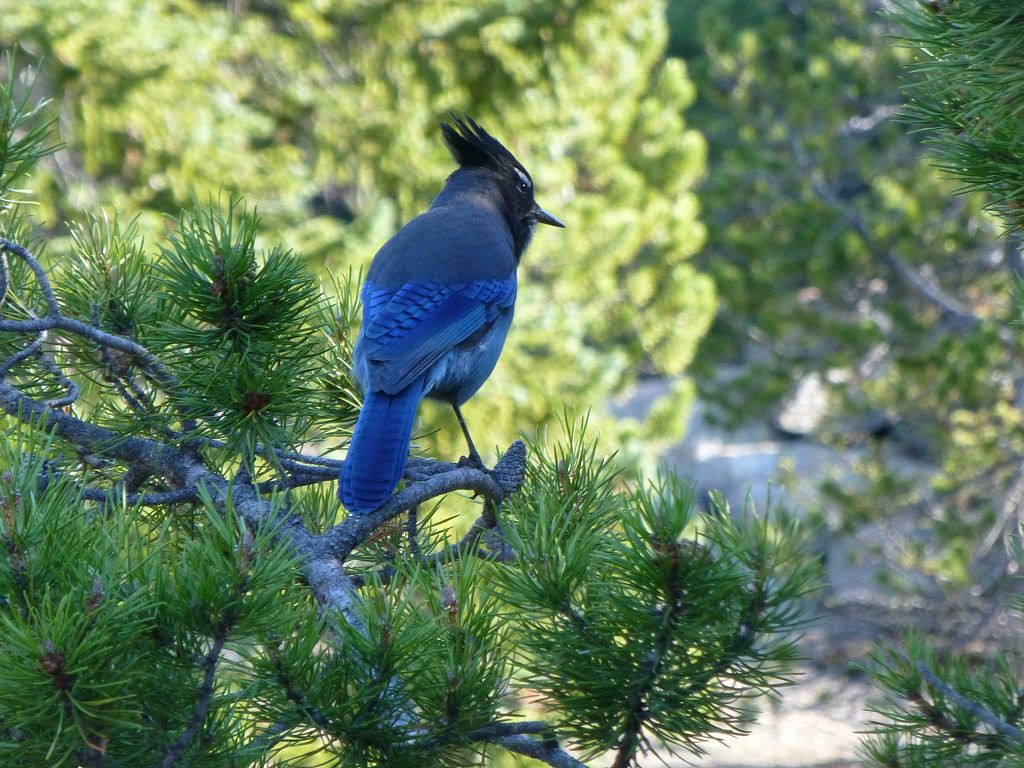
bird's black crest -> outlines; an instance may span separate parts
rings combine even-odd
[[[526,173],[525,169],[508,149],[488,133],[473,120],[467,116],[461,116],[451,114],[452,125],[441,123],[441,129],[445,140],[458,164],[463,167],[490,167],[496,169],[514,167]]]

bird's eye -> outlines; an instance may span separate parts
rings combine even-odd
[[[528,176],[517,168],[514,170],[517,177],[517,188],[519,192],[525,195],[531,191],[532,187],[532,182]]]

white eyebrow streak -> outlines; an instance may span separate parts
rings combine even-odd
[[[532,187],[532,180],[524,173],[517,168],[513,168],[519,179],[529,187]]]

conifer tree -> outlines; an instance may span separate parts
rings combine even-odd
[[[904,25],[907,42],[920,50],[907,117],[926,129],[943,167],[968,189],[984,191],[991,208],[1001,216],[1011,236],[1024,226],[1024,133],[1021,129],[1021,95],[1024,91],[1024,6],[1018,2],[968,2],[943,0],[900,5],[896,18]],[[872,672],[888,696],[878,710],[883,717],[863,749],[871,764],[891,768],[906,766],[1010,766],[1024,763],[1024,679],[1020,669],[1020,646],[1000,650],[995,659],[986,662],[939,653],[927,639],[912,636],[904,647],[891,646],[876,653]],[[1019,462],[1013,462],[1018,474],[1004,503],[1002,514],[1011,530],[1009,560],[1018,569],[1024,555],[1020,545],[1021,495],[1024,485]],[[1014,249],[1018,283],[1023,274],[1019,249]],[[1024,602],[1017,598],[1012,607],[1017,611],[1024,609]]]
[[[562,440],[512,443],[494,467],[485,471],[423,456],[409,461],[404,486],[372,514],[346,517],[336,501],[337,461],[318,449],[343,446],[359,402],[348,375],[355,314],[355,279],[339,280],[330,299],[296,253],[261,244],[258,216],[232,196],[196,204],[176,215],[165,236],[145,244],[136,222],[97,216],[74,228],[68,256],[52,259],[18,189],[35,162],[54,150],[50,112],[31,101],[31,82],[17,87],[9,64],[0,102],[0,624],[0,764],[21,766],[192,767],[265,765],[454,766],[486,763],[513,752],[561,768],[604,756],[623,768],[653,749],[699,753],[704,740],[739,734],[753,716],[748,702],[788,682],[794,655],[791,633],[803,621],[799,603],[816,579],[800,530],[782,517],[735,516],[716,500],[705,512],[678,480],[626,481],[581,427],[568,420]],[[447,493],[475,493],[478,518],[461,537],[452,531]]]
[[[1001,239],[1001,222],[986,210],[981,193],[955,194],[959,181],[937,168],[920,125],[899,119],[912,49],[898,41],[899,25],[883,10],[892,3],[857,0],[672,0],[672,54],[684,56],[698,96],[687,117],[706,134],[709,146],[708,172],[698,190],[709,241],[695,261],[714,278],[720,308],[695,362],[703,397],[730,424],[772,419],[782,432],[827,447],[839,458],[836,470],[808,480],[821,488],[820,505],[838,535],[891,520],[894,509],[935,532],[927,547],[912,541],[885,550],[892,570],[914,570],[935,600],[971,588],[974,577],[994,572],[990,562],[999,555],[982,544],[1001,512],[998,489],[1009,489],[1024,451],[1024,416],[1016,403],[1024,382],[1024,346],[1009,326],[1016,313],[1011,296],[1020,257],[1019,233]],[[826,407],[821,420],[794,433],[773,418],[780,404],[804,381],[815,384]]]

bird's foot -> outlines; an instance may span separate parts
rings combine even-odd
[[[475,469],[481,471],[490,472],[477,452],[473,451],[469,456],[461,456],[456,464],[461,468],[465,467]]]

